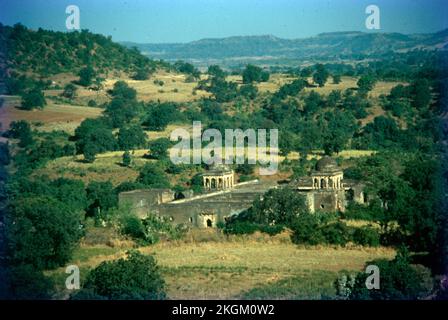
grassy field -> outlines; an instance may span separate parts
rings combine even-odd
[[[356,77],[349,77],[343,76],[339,84],[333,84],[331,77],[329,78],[324,87],[305,88],[305,92],[308,92],[312,90],[320,94],[327,95],[334,90],[341,90],[341,91],[352,88],[356,90],[358,78]],[[295,78],[285,74],[271,74],[269,81],[258,83],[257,86],[260,92],[270,92],[272,93],[276,91],[283,85],[287,83],[292,82]],[[378,81],[370,94],[371,97],[375,98],[383,94],[388,94],[393,87],[399,84],[405,84],[405,83],[389,81],[391,82]],[[242,76],[229,76],[226,80],[235,82],[242,84]],[[307,79],[309,83],[314,83],[311,77]]]
[[[102,113],[102,109],[86,107],[89,101],[94,100],[99,104],[110,101],[107,90],[112,89],[115,82],[119,80],[124,80],[137,91],[137,99],[144,101],[171,101],[180,103],[194,101],[210,95],[206,91],[197,90],[193,95],[194,88],[197,86],[197,82],[185,82],[185,75],[159,71],[146,80],[142,81],[135,81],[121,74],[111,75],[105,79],[103,90],[95,91],[78,86],[77,97],[72,101],[66,101],[60,97],[62,89],[45,90],[48,105],[42,110],[27,111],[19,109],[20,101],[19,97],[4,97],[4,105],[0,110],[0,117],[3,129],[8,128],[11,121],[20,120],[26,120],[38,124],[37,129],[45,131],[62,130],[72,133],[84,118],[92,118],[97,117]],[[362,125],[372,121],[375,116],[384,114],[384,110],[377,103],[378,96],[382,94],[388,94],[393,87],[399,84],[399,82],[386,82],[380,81],[375,86],[370,95],[373,100],[373,106],[368,110],[369,114],[366,118],[362,120]],[[332,84],[331,78],[323,88],[306,88],[305,91],[313,90],[326,96],[333,90],[343,90],[356,87],[357,77],[342,77],[342,82],[338,84]],[[293,77],[283,74],[272,74],[268,82],[257,84],[260,92],[275,92],[281,85],[293,81]],[[61,87],[77,78],[71,75],[61,74],[54,77],[56,82]],[[242,76],[228,76],[226,80],[242,83]],[[163,86],[153,83],[156,79],[164,82]],[[166,136],[170,133],[152,133],[156,136]],[[229,113],[233,107],[229,106]]]
[[[343,271],[361,271],[366,261],[381,258],[392,259],[395,254],[394,250],[387,248],[313,246],[307,247],[292,244],[287,233],[271,237],[260,234],[249,236],[234,236],[227,239],[212,234],[215,230],[202,230],[202,236],[196,235],[194,239],[187,237],[185,241],[171,242],[163,242],[156,245],[138,248],[142,253],[155,255],[167,285],[167,291],[169,299],[269,299],[317,299],[335,296],[333,284],[338,274]],[[103,246],[89,246],[83,245],[76,251],[70,264],[75,264],[80,267],[82,280],[88,271],[102,261],[116,259],[125,255],[127,248]],[[65,295],[63,284],[66,276],[64,267],[47,273],[58,283],[61,296]],[[219,238],[210,241],[214,237]]]
[[[5,97],[5,102],[2,108],[0,108],[0,117],[1,127],[3,130],[7,129],[12,121],[23,120],[29,121],[36,129],[44,131],[61,130],[73,133],[77,126],[85,119],[98,117],[102,113],[102,109],[82,106],[65,105],[61,104],[55,104],[49,100],[47,101],[48,105],[42,110],[34,109],[36,110],[29,111],[18,108],[20,105],[20,98],[16,97]]]
[[[45,175],[51,178],[55,178],[62,177],[74,179],[80,179],[87,183],[94,181],[110,181],[115,185],[128,181],[134,181],[137,177],[142,166],[146,163],[153,161],[142,157],[148,153],[149,149],[141,149],[131,152],[134,164],[130,167],[126,167],[122,165],[122,159],[123,151],[116,151],[103,153],[96,156],[96,160],[92,163],[83,162],[83,155],[63,157],[48,162],[45,167],[35,170],[34,175],[37,176]],[[368,156],[374,153],[374,151],[368,150],[344,150],[338,155],[347,159]],[[172,185],[174,185],[183,181],[189,181],[196,172],[188,169],[179,175],[170,176]],[[282,180],[288,178],[289,173],[279,172],[277,174],[269,176],[261,176],[262,179],[269,180]],[[308,154],[307,158],[309,159],[322,157],[324,151],[316,150],[313,154]],[[289,160],[299,159],[299,153],[293,152],[287,156]],[[152,136],[150,132],[149,134],[154,139],[161,136],[166,136],[163,132],[156,136]],[[283,161],[285,157],[279,156],[279,161]],[[255,176],[259,172],[256,169]]]

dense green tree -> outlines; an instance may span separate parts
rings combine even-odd
[[[11,202],[8,211],[7,229],[10,254],[14,263],[21,264],[29,264],[39,269],[46,268],[53,268],[64,265],[69,259],[81,236],[80,222],[81,218],[80,214],[74,211],[71,207],[60,201],[48,196],[35,196],[24,198]]]
[[[359,273],[356,277],[354,286],[351,290],[350,299],[355,300],[415,300],[429,294],[428,288],[425,288],[424,282],[428,279],[428,272],[420,271],[414,266],[410,265],[409,255],[399,252],[394,260],[390,261],[384,260],[377,260],[366,263],[368,265],[376,265],[380,270],[380,290],[370,290],[366,288],[366,279],[370,275],[364,272]]]
[[[255,200],[251,209],[252,221],[264,224],[277,224],[290,225],[294,220],[297,217],[308,212],[308,208],[305,202],[304,197],[293,190],[285,188],[286,189],[272,189],[263,195],[262,199]]]
[[[269,80],[269,73],[265,71],[264,72],[262,68],[250,64],[248,65],[247,65],[243,72],[242,76],[244,85],[245,84],[249,84],[253,82],[265,82]]]
[[[84,183],[80,180],[77,180],[65,178],[57,178],[49,183],[51,190],[52,190],[50,194],[58,200],[64,203],[75,212],[83,213],[87,207],[88,203],[87,196]]]
[[[111,95],[115,98],[121,98],[125,100],[134,100],[136,99],[136,95],[137,93],[135,89],[130,87],[129,86],[125,81],[120,80],[116,82],[115,83],[113,88],[111,91]]]
[[[344,149],[347,145],[350,139],[353,135],[357,128],[354,117],[350,113],[342,111],[337,113],[331,112],[326,113],[325,116],[327,121],[327,125],[323,133],[324,144],[323,145],[324,150],[327,155],[330,155],[334,153],[338,153]]]
[[[101,182],[93,181],[89,183],[86,189],[88,201],[89,201],[88,213],[98,219],[104,218],[107,214],[107,211],[117,206],[118,201],[117,196],[114,190],[112,183],[108,181],[106,182]]]
[[[251,164],[247,163],[242,164],[238,164],[235,170],[235,172],[236,172],[243,175],[250,175],[254,173],[255,165]],[[202,181],[201,182],[202,184]]]
[[[377,116],[379,117],[375,117],[373,122],[367,124],[364,128],[363,135],[369,139],[369,146],[366,148],[390,147],[397,143],[399,143],[402,136],[402,134],[396,123],[393,119],[382,116]]]
[[[197,174],[192,177],[190,182],[191,188],[195,193],[201,193],[203,189],[203,183],[202,176],[201,174]]]
[[[131,77],[135,80],[140,80],[138,81],[147,80],[149,77],[149,71],[145,68],[138,68],[135,72],[133,76]]]
[[[166,126],[170,123],[177,121],[182,120],[182,114],[180,113],[176,104],[169,102],[164,103],[150,103],[147,108],[149,109],[143,122],[143,125],[147,126],[149,130],[160,131],[165,130]]]
[[[226,76],[226,73],[217,65],[210,65],[208,68],[207,73],[211,76],[215,78],[223,79],[224,80]]]
[[[130,191],[138,189],[144,189],[145,187],[145,185],[137,182],[131,181],[125,181],[127,182],[123,182],[120,184],[115,188],[115,192],[118,194],[121,192]]]
[[[142,148],[146,146],[146,141],[147,135],[143,130],[140,125],[131,125],[126,127],[120,128],[117,139],[119,146],[121,150],[129,150],[138,148]]]
[[[288,96],[295,96],[299,94],[307,85],[307,81],[303,79],[297,79],[289,83],[285,84],[280,87],[278,91],[275,95],[282,99],[286,98]]]
[[[318,84],[319,87],[323,87],[325,84],[329,76],[329,72],[326,70],[325,66],[321,64],[317,64],[315,67],[315,71],[313,74],[313,81]]]
[[[80,299],[91,298],[95,299],[126,300],[130,299],[135,300],[159,300],[165,298],[165,284],[154,257],[150,255],[144,255],[135,250],[128,253],[126,260],[122,258],[114,261],[107,261],[103,262],[89,273],[81,291],[73,299]]]
[[[205,115],[211,120],[219,120],[223,118],[224,112],[223,108],[222,108],[221,104],[218,103],[214,101],[208,100],[204,100],[201,106],[200,105],[201,110],[201,113]]]
[[[401,176],[410,186],[413,190],[412,197],[409,197],[411,210],[400,215],[397,220],[402,228],[403,233],[408,235],[407,241],[411,249],[421,251],[434,252],[437,245],[437,234],[443,214],[443,193],[442,182],[440,178],[442,175],[442,169],[440,163],[436,160],[422,156],[418,156],[406,162],[404,170]]]
[[[8,132],[9,137],[16,139],[19,139],[19,146],[22,147],[26,147],[32,144],[33,142],[33,136],[30,124],[27,121],[21,120],[17,121],[15,121],[11,122],[9,131]]]
[[[149,187],[154,188],[169,188],[170,184],[162,168],[158,165],[154,163],[147,163],[141,170],[137,179],[137,182],[141,183]]]
[[[92,85],[93,80],[95,76],[95,72],[92,66],[87,66],[85,67],[79,71],[79,79],[78,81],[79,85],[86,87]]]
[[[103,127],[100,127],[93,130],[85,137],[81,139],[76,142],[76,146],[79,153],[86,155],[86,153],[91,154],[95,154],[102,153],[108,151],[112,151],[116,149],[116,141],[113,135],[111,130]]]
[[[258,88],[255,86],[251,84],[245,84],[247,85],[242,85],[239,90],[239,94],[248,99],[253,100],[257,97],[258,92]]]
[[[126,150],[123,154],[122,159],[122,164],[127,167],[130,167],[132,160],[132,158],[130,152]]]
[[[327,102],[328,106],[333,108],[340,107],[342,100],[342,95],[340,90],[332,90],[328,96],[327,97]]]
[[[124,99],[123,97],[115,97],[109,104],[108,103],[104,112],[107,117],[114,128],[118,128],[122,127],[127,124],[135,117],[137,113],[138,106],[137,101]]]
[[[10,267],[4,279],[6,286],[6,298],[13,300],[50,300],[54,289],[54,283],[49,277],[45,276],[41,270],[37,270],[35,266],[27,264],[21,264],[19,265]]]
[[[341,76],[338,74],[336,74],[332,76],[333,82],[333,84],[339,84],[341,81]]]
[[[236,83],[234,82],[229,82],[219,78],[218,79],[214,78],[213,78],[210,85],[207,90],[208,91],[213,94],[213,95],[218,102],[228,102],[233,101],[236,97],[238,93],[238,87]]]
[[[169,139],[165,138],[160,138],[155,140],[150,143],[150,154],[152,158],[160,160],[165,159],[168,157],[168,150],[171,145],[171,141]]]
[[[358,91],[363,95],[367,94],[370,91],[374,88],[376,81],[375,77],[371,75],[364,75],[359,78],[357,83],[358,87]]]
[[[368,114],[366,110],[370,105],[369,101],[362,95],[353,95],[351,91],[346,91],[344,95],[344,100],[343,98],[342,106],[345,110],[349,111],[354,115],[356,119],[361,119],[365,118]]]
[[[88,141],[83,145],[82,152],[82,153],[84,157],[84,161],[89,163],[93,163],[95,160],[98,153],[98,149],[96,145],[92,142]]]
[[[318,110],[324,106],[324,101],[321,95],[313,90],[309,94],[305,99],[304,112],[307,115],[312,115],[318,111]]]
[[[425,109],[428,107],[431,100],[431,91],[428,80],[424,79],[418,79],[412,84],[411,88],[412,96],[412,104],[415,108],[420,109]]]
[[[321,223],[319,219],[315,214],[307,213],[303,213],[294,219],[291,224],[291,229],[293,232],[291,236],[292,242],[298,244],[305,244],[316,245],[325,242],[325,239],[319,229]]]
[[[35,108],[37,108],[42,109],[46,104],[45,96],[39,88],[34,88],[30,90],[21,95],[22,99],[21,107],[26,110],[31,110]]]
[[[66,98],[71,99],[75,98],[76,96],[77,89],[76,86],[71,83],[69,83],[64,87],[64,91],[62,92],[62,96]]]
[[[313,72],[313,68],[310,66],[311,67],[306,67],[301,69],[300,72],[300,77],[308,78],[308,77],[312,76]]]

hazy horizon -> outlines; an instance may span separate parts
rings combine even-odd
[[[69,5],[76,5],[80,8],[81,22],[81,29],[87,29],[92,32],[112,36],[113,41],[143,43],[184,43],[205,39],[241,36],[257,36],[270,35],[284,39],[296,39],[312,37],[322,33],[339,32],[371,32],[412,34],[419,33],[434,33],[448,28],[448,7],[444,0],[420,1],[416,0],[376,1],[355,1],[345,0],[333,1],[251,0],[241,1],[171,0],[165,1],[161,0],[95,1],[79,0],[75,1],[41,0],[24,0],[20,1],[4,0],[0,3],[0,22],[6,25],[12,25],[19,22],[31,29],[41,28],[57,31],[65,31],[65,20],[67,16],[64,9]],[[372,3],[381,9],[381,30],[368,30],[365,26],[366,13],[365,8]]]

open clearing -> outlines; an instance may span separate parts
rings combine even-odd
[[[155,160],[149,160],[143,156],[148,153],[150,149],[138,149],[131,152],[134,164],[130,167],[126,167],[122,165],[122,161],[123,151],[118,151],[108,152],[96,155],[96,160],[92,163],[87,163],[83,161],[83,155],[71,156],[63,157],[48,161],[45,167],[36,169],[35,176],[45,175],[51,178],[63,177],[73,179],[79,179],[86,183],[93,181],[111,181],[113,185],[117,185],[123,182],[130,181],[134,181],[137,177],[141,168],[144,164]],[[344,150],[339,153],[339,156],[346,159],[362,157],[373,155],[374,151],[368,150]],[[188,181],[198,172],[187,169],[179,175],[172,176],[171,182],[174,185],[180,182]],[[260,176],[261,179],[276,180],[282,180],[288,177],[290,173],[283,173],[279,171],[276,175],[268,176]],[[322,150],[316,150],[311,154],[306,155],[308,159],[319,158],[324,154]],[[288,155],[288,160],[294,160],[299,159],[299,152],[293,152]],[[160,136],[155,136],[148,132],[150,137],[155,138],[166,135],[160,132]],[[283,161],[284,157],[279,155],[279,161]],[[223,149],[223,155],[225,154]]]
[[[333,84],[331,76],[327,81],[324,87],[319,87],[305,88],[305,92],[309,92],[313,90],[319,94],[328,95],[331,91],[336,90],[356,89],[358,78],[356,77],[351,77],[343,76],[339,84]],[[270,79],[266,82],[262,82],[256,84],[260,92],[270,92],[272,93],[276,91],[283,85],[291,82],[297,78],[284,74],[274,74],[276,73],[270,75]],[[374,98],[378,97],[382,94],[389,94],[391,89],[399,84],[407,85],[403,82],[389,81],[379,81],[368,95]],[[242,76],[229,76],[226,80],[237,82],[238,84],[242,84]],[[314,83],[311,77],[307,79],[310,84]]]
[[[23,120],[31,121],[36,129],[44,131],[63,130],[72,134],[77,126],[86,118],[94,118],[100,116],[102,112],[101,108],[86,107],[89,100],[93,99],[100,104],[111,100],[106,91],[112,89],[115,82],[119,80],[124,80],[132,87],[136,89],[138,99],[146,102],[153,101],[191,102],[211,95],[203,90],[196,90],[196,94],[192,94],[198,82],[185,82],[185,75],[160,71],[151,76],[149,80],[138,81],[123,77],[107,78],[104,83],[104,88],[99,91],[94,91],[78,86],[77,97],[69,104],[59,101],[62,90],[46,90],[47,104],[43,110],[26,111],[20,109],[20,98],[13,96],[2,96],[4,104],[0,111],[0,119],[3,130],[7,129],[12,121]],[[325,96],[334,90],[343,90],[356,87],[357,77],[342,77],[342,82],[338,84],[333,84],[331,78],[323,88],[306,88],[305,91],[313,90]],[[261,92],[275,92],[281,85],[293,81],[293,77],[283,74],[272,74],[268,82],[256,84]],[[382,94],[388,94],[392,88],[401,82],[387,82],[379,81],[369,95],[375,100]],[[363,125],[372,121],[375,116],[384,114],[384,110],[374,101],[373,107],[368,110],[370,114],[361,121]],[[61,86],[74,80],[74,78],[60,75],[55,77]],[[228,76],[226,80],[242,83],[242,76]],[[167,136],[167,131],[159,133],[152,133],[151,136]],[[156,79],[164,82],[163,86],[153,83]]]
[[[319,299],[323,297],[336,295],[333,284],[339,272],[344,271],[358,272],[362,270],[366,262],[375,259],[393,259],[395,251],[389,248],[384,248],[312,246],[308,247],[294,245],[289,240],[288,234],[284,233],[273,237],[260,234],[231,237],[227,240],[199,242],[163,242],[156,245],[138,248],[142,253],[155,255],[167,285],[168,299],[231,299],[252,298]],[[89,270],[103,261],[116,259],[124,256],[127,249],[104,246],[83,246],[77,250],[71,263],[80,266],[82,281]],[[63,268],[49,272],[62,290],[66,275]],[[209,233],[217,231],[205,230]],[[210,234],[204,237],[214,236]]]
[[[51,100],[47,100],[48,105],[45,106],[43,110],[36,109],[29,111],[18,108],[20,105],[20,98],[16,97],[2,97],[6,99],[4,105],[0,109],[0,116],[1,128],[4,130],[8,129],[11,121],[25,120],[33,124],[35,128],[43,131],[62,130],[73,133],[77,126],[86,118],[94,118],[100,116],[103,109],[79,106],[54,104]]]

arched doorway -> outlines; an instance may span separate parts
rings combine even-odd
[[[213,226],[212,221],[211,219],[207,219],[206,224],[207,228],[211,228]]]
[[[353,189],[351,187],[346,193],[346,199],[349,201],[353,201],[354,199],[355,194]]]
[[[325,179],[322,178],[320,182],[320,185],[321,189],[327,188],[326,187]]]

